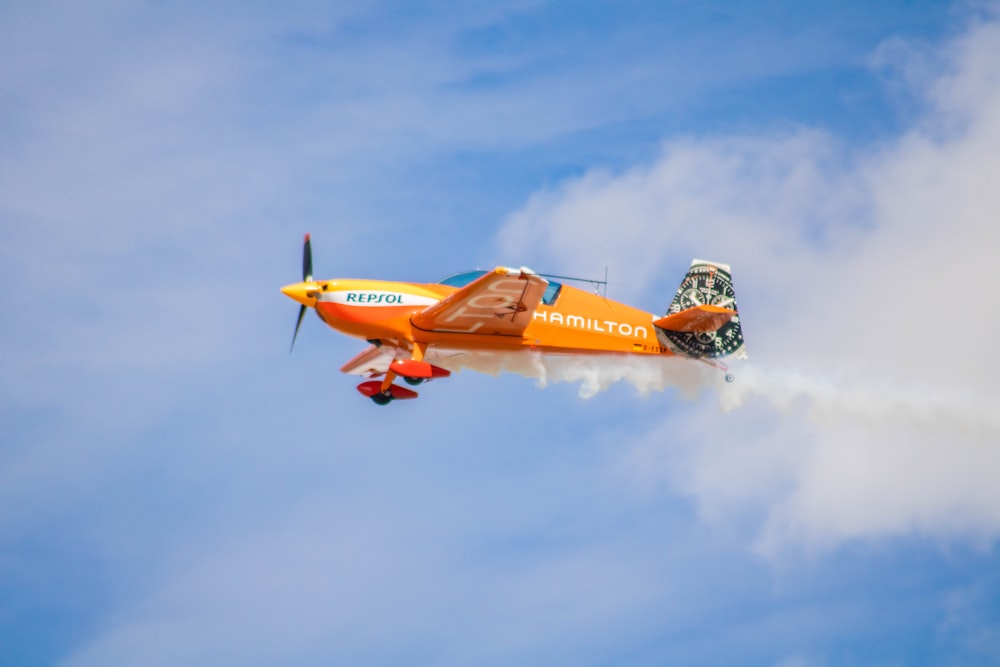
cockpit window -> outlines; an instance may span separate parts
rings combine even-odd
[[[487,273],[485,270],[478,270],[460,273],[448,277],[440,281],[439,284],[460,288],[464,287]],[[561,292],[562,284],[549,279],[548,284],[542,298],[542,303],[546,305],[553,305]]]
[[[550,306],[554,304],[558,297],[562,288],[562,284],[550,280],[547,288],[542,297],[542,303]]]
[[[484,270],[475,270],[477,271],[472,271],[460,273],[453,275],[441,280],[439,284],[451,286],[458,288],[464,287],[478,278],[486,274],[488,272]]]

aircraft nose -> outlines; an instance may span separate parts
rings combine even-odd
[[[305,306],[314,307],[316,303],[316,295],[319,289],[318,285],[313,282],[301,282],[287,285],[281,288],[282,293]]]

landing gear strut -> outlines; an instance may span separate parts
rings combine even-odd
[[[451,374],[448,370],[435,366],[422,360],[426,345],[415,344],[414,351],[415,358],[406,360],[393,360],[381,381],[377,380],[370,380],[362,383],[357,386],[358,391],[378,405],[386,405],[396,400],[412,399],[418,396],[417,392],[399,385],[393,384],[396,378],[400,376],[407,385],[416,386],[431,379],[445,377]]]
[[[698,360],[725,373],[724,378],[727,383],[732,383],[735,381],[735,377],[729,370],[728,366],[714,359],[703,357],[697,357]]]

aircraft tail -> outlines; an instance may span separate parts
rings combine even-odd
[[[732,281],[731,270],[728,265],[703,260],[695,259],[677,291],[666,315],[654,322],[658,340],[675,353],[689,357],[713,359],[730,356],[743,359],[747,356]]]

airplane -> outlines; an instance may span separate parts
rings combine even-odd
[[[290,350],[294,345],[306,311],[311,307],[322,321],[340,333],[366,340],[370,346],[345,364],[340,371],[369,378],[357,386],[359,392],[379,405],[418,397],[418,392],[395,383],[398,377],[411,386],[451,375],[451,370],[476,366],[472,362],[480,355],[509,356],[528,349],[546,355],[679,356],[712,365],[724,372],[727,383],[735,379],[720,359],[725,357],[744,358],[746,353],[729,265],[694,259],[665,315],[661,317],[556,280],[580,280],[537,273],[527,268],[499,267],[455,274],[434,284],[355,279],[317,280],[313,278],[311,237],[304,235],[302,281],[281,288],[282,293],[301,304]],[[606,285],[606,281],[587,281]]]

